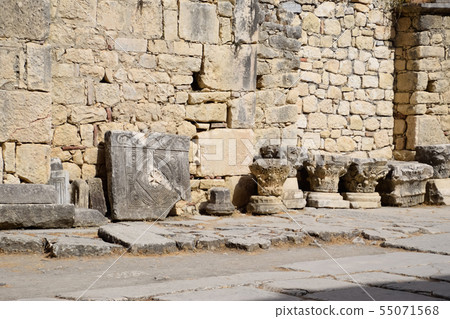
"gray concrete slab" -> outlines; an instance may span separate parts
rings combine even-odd
[[[211,290],[188,292],[153,297],[154,300],[175,301],[297,301],[301,299],[289,295],[266,291],[251,287],[236,287],[232,288],[224,288]]]
[[[406,276],[413,276],[421,278],[434,279],[450,282],[450,263],[448,262],[446,263],[433,263],[429,265],[422,265],[402,267],[387,269],[386,271],[390,273],[403,275]]]
[[[416,236],[407,238],[390,240],[386,241],[383,245],[387,247],[398,248],[415,251],[429,252],[434,253],[441,254],[450,255],[450,233],[445,233],[443,234],[428,235]]]

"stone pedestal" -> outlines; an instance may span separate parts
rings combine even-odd
[[[377,193],[376,192],[370,193],[352,193],[348,192],[350,193],[344,193],[342,194],[344,199],[350,202],[350,208],[360,209],[360,208],[364,209],[373,208],[380,208],[381,206],[381,196]]]
[[[350,202],[342,199],[344,198],[339,194],[335,193],[311,192],[307,196],[307,204],[309,207],[322,208],[350,208]]]
[[[206,206],[205,210],[207,214],[212,215],[229,215],[233,214],[234,210],[234,206],[230,200],[230,190],[227,188],[219,187],[215,187],[210,189],[210,193],[209,202]]]
[[[439,144],[441,145],[425,146],[420,146],[416,147],[416,155],[415,159],[420,162],[433,166],[433,178],[438,179],[445,179],[450,177],[450,144]]]
[[[432,205],[450,205],[450,178],[445,179],[432,179],[428,181],[426,186],[426,190],[425,203]]]
[[[85,180],[80,179],[76,179],[71,183],[72,190],[71,194],[72,198],[72,202],[76,208],[84,208],[88,209],[89,207],[89,187]]]
[[[408,207],[420,204],[424,202],[427,182],[433,175],[433,168],[428,165],[416,162],[409,162],[391,161],[388,162],[389,172],[386,178],[382,179],[377,187],[377,191],[381,194],[382,205],[387,206],[391,206]]]
[[[282,201],[285,206],[289,209],[302,209],[306,206],[306,202],[303,192],[299,189],[298,185],[298,181],[296,177],[291,177],[286,180],[283,186],[283,190]]]
[[[338,193],[339,179],[341,177],[347,172],[347,168],[350,163],[348,158],[341,156],[328,156],[316,155],[310,160],[305,163],[305,167],[308,173],[308,180],[310,183],[311,190],[315,192],[334,193]]]
[[[286,208],[283,204],[280,198],[273,196],[252,196],[248,205],[247,206],[247,212],[257,215],[261,215],[274,214],[282,212],[286,212]]]

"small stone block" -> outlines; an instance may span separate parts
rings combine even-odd
[[[432,179],[428,181],[426,186],[426,190],[425,203],[432,205],[450,205],[450,178],[445,179]]]
[[[350,208],[350,202],[343,200],[343,198],[340,194],[336,193],[329,193],[313,192],[309,192],[307,200],[307,207],[324,208]]]
[[[102,180],[99,178],[93,178],[88,180],[89,190],[89,207],[98,211],[104,215],[106,215],[107,211],[107,207],[104,193]]]
[[[344,193],[342,194],[344,199],[349,201],[350,203],[350,208],[361,209],[377,208],[381,207],[381,196],[377,193],[373,192],[375,193]]]
[[[107,218],[101,213],[97,210],[93,209],[80,208],[76,208],[75,211],[74,223],[74,227],[99,227],[105,225],[109,223],[109,219]]]
[[[210,189],[210,198],[209,202],[206,207],[206,213],[212,215],[229,215],[233,214],[234,210],[234,206],[231,202],[230,197],[230,191],[228,188],[220,187],[215,187]]]

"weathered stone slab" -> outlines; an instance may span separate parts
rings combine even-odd
[[[174,252],[178,250],[175,241],[156,234],[151,231],[151,224],[147,225],[141,225],[143,224],[136,225],[130,224],[112,224],[100,227],[98,232],[98,236],[107,242],[119,244],[129,249],[132,253],[139,254],[158,254]]]
[[[112,211],[110,216],[114,220],[137,220],[164,219],[178,200],[190,200],[190,179],[188,154],[190,145],[188,137],[157,133],[148,134],[120,131],[108,131],[105,136],[106,144],[106,163],[108,179],[108,189]]]
[[[440,124],[436,117],[425,115],[419,116],[408,116],[406,120],[407,124],[407,129],[406,133],[407,141],[406,148],[410,150],[414,150],[418,146],[426,146],[440,144],[444,144],[449,143],[449,139],[445,136]]]
[[[255,136],[253,130],[249,129],[216,129],[214,130],[199,133],[194,140],[198,147],[196,158],[198,162],[197,173],[198,176],[219,176],[242,175],[250,174],[249,165],[253,162],[253,158],[256,153]]]
[[[75,210],[73,205],[38,204],[21,204],[2,204],[0,207],[0,229],[34,228],[71,228],[74,223],[74,218]]]
[[[57,204],[57,196],[55,187],[51,185],[25,184],[11,185],[13,184],[2,184],[0,187],[0,204]]]
[[[61,237],[46,242],[46,250],[50,255],[52,257],[73,257],[96,256],[102,256],[120,252],[124,249],[122,246],[105,242],[99,239],[79,237]]]
[[[51,149],[49,145],[35,144],[23,144],[16,147],[16,172],[20,179],[27,182],[37,184],[45,184],[48,182],[50,174],[50,155]]]
[[[212,4],[202,3],[196,3],[182,0],[184,1],[180,1],[179,28],[179,33],[181,38],[186,40],[195,41],[206,43],[218,43],[219,37],[219,21],[216,12],[216,6]]]
[[[260,12],[258,0],[237,0],[234,9],[234,17],[233,21],[234,23],[233,27],[234,31],[234,41],[237,43],[256,43],[258,39],[259,16]]]
[[[387,240],[382,246],[389,247],[399,248],[416,251],[436,253],[437,254],[450,255],[450,247],[448,244],[450,241],[450,233],[443,233],[445,234],[427,235],[417,236],[406,238]]]
[[[70,204],[69,181],[69,172],[64,170],[60,159],[58,158],[51,159],[50,168],[51,168],[50,172],[50,176],[48,184],[54,186],[56,190],[56,204]]]
[[[99,178],[93,178],[88,180],[89,190],[89,207],[98,211],[104,215],[106,215],[107,211],[107,208],[105,196],[103,188],[103,184],[101,179]]]
[[[205,210],[207,214],[214,215],[229,215],[233,214],[234,210],[234,206],[230,200],[230,192],[228,188],[220,187],[214,187],[210,189],[209,202],[206,206]]]
[[[350,202],[350,208],[360,209],[377,208],[381,207],[381,196],[377,193],[376,192],[370,193],[351,193],[347,192],[349,193],[344,193],[342,194],[344,199]]]
[[[50,16],[50,0],[24,0],[19,2],[15,0],[6,0],[2,2],[2,9],[0,13],[0,37],[14,37],[32,40],[44,40],[48,37],[51,19]]]
[[[450,178],[450,144],[439,144],[441,145],[423,146],[416,146],[416,152],[415,159],[419,162],[427,164],[432,166],[434,170],[433,178]]]
[[[256,94],[252,92],[247,94],[242,97],[232,100],[228,102],[228,128],[250,128],[254,127],[255,122],[256,104]]]
[[[396,206],[407,207],[417,205],[423,203],[425,198],[426,186],[427,180],[433,176],[433,168],[429,165],[416,162],[411,162],[389,161],[388,166],[390,170],[386,178],[382,179],[376,189],[380,193],[382,200],[382,204],[386,206]]]
[[[265,291],[260,289],[249,287],[236,287],[234,288],[225,288],[210,290],[202,290],[191,292],[185,292],[154,297],[155,300],[180,301],[271,301],[298,301],[299,299],[295,297],[278,293]]]
[[[97,210],[93,209],[81,208],[76,208],[75,210],[74,221],[74,227],[97,227],[105,225],[109,223],[109,219],[107,218],[101,213]]]
[[[244,44],[239,46],[224,46],[204,45],[204,57],[202,70],[199,78],[201,87],[224,91],[228,90],[241,91],[254,91],[256,88],[256,68],[257,52],[256,45],[248,45]],[[218,55],[222,58],[217,59]]]
[[[340,194],[336,193],[309,192],[307,199],[307,207],[324,208],[350,208],[350,202],[342,199],[344,198]]]
[[[51,139],[51,98],[49,94],[36,92],[14,91],[6,91],[0,90],[0,123],[4,123],[0,127],[0,141],[15,140],[20,142],[39,143],[48,143]]]
[[[306,278],[304,279],[288,280],[284,280],[276,281],[269,283],[263,285],[263,288],[269,290],[296,296],[301,296],[310,293],[322,291],[345,289],[358,287],[356,284],[340,281],[329,278]]]
[[[51,45],[39,45],[31,43],[27,43],[27,84],[29,90],[37,90],[42,91],[49,92],[51,88],[51,82],[52,77],[51,68],[52,61],[51,60]]]
[[[44,243],[42,239],[38,237],[22,234],[6,233],[4,234],[0,234],[0,251],[6,253],[25,253],[29,252],[36,253],[42,253],[44,250]]]
[[[306,200],[304,199],[304,195],[302,191],[300,190],[284,190],[282,198],[283,204],[289,209],[303,209],[306,205]]]
[[[381,285],[385,288],[400,291],[407,291],[413,293],[424,294],[435,297],[439,298],[450,299],[449,283],[445,282],[436,282],[412,280],[411,281],[398,283],[394,282],[394,283],[390,282],[383,285]]]
[[[434,179],[428,180],[426,187],[426,191],[425,200],[426,203],[432,205],[450,205],[450,178],[445,179]]]

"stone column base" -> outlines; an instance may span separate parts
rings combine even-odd
[[[309,192],[307,200],[307,207],[324,208],[350,208],[350,202],[343,200],[343,198],[340,194],[336,193],[329,193],[313,192]]]
[[[306,200],[304,199],[303,192],[300,190],[285,190],[282,197],[282,201],[285,206],[289,209],[303,209],[306,205]]]
[[[344,193],[342,194],[344,199],[349,201],[350,203],[350,208],[356,208],[354,209],[364,208],[362,209],[380,208],[381,206],[381,197],[378,193],[374,192],[372,193]]]
[[[205,213],[209,215],[224,216],[232,215],[234,212],[235,207],[230,202],[229,204],[225,203],[221,203],[217,204],[213,203],[208,203],[205,209]]]
[[[247,206],[247,212],[257,215],[276,214],[276,213],[285,212],[287,209],[279,198],[274,196],[252,196],[248,205]]]
[[[427,204],[434,205],[450,205],[450,178],[445,179],[432,179],[427,182],[425,200]]]
[[[384,206],[405,207],[409,207],[422,204],[424,202],[425,198],[425,194],[408,195],[400,196],[396,194],[381,194],[382,205]]]

